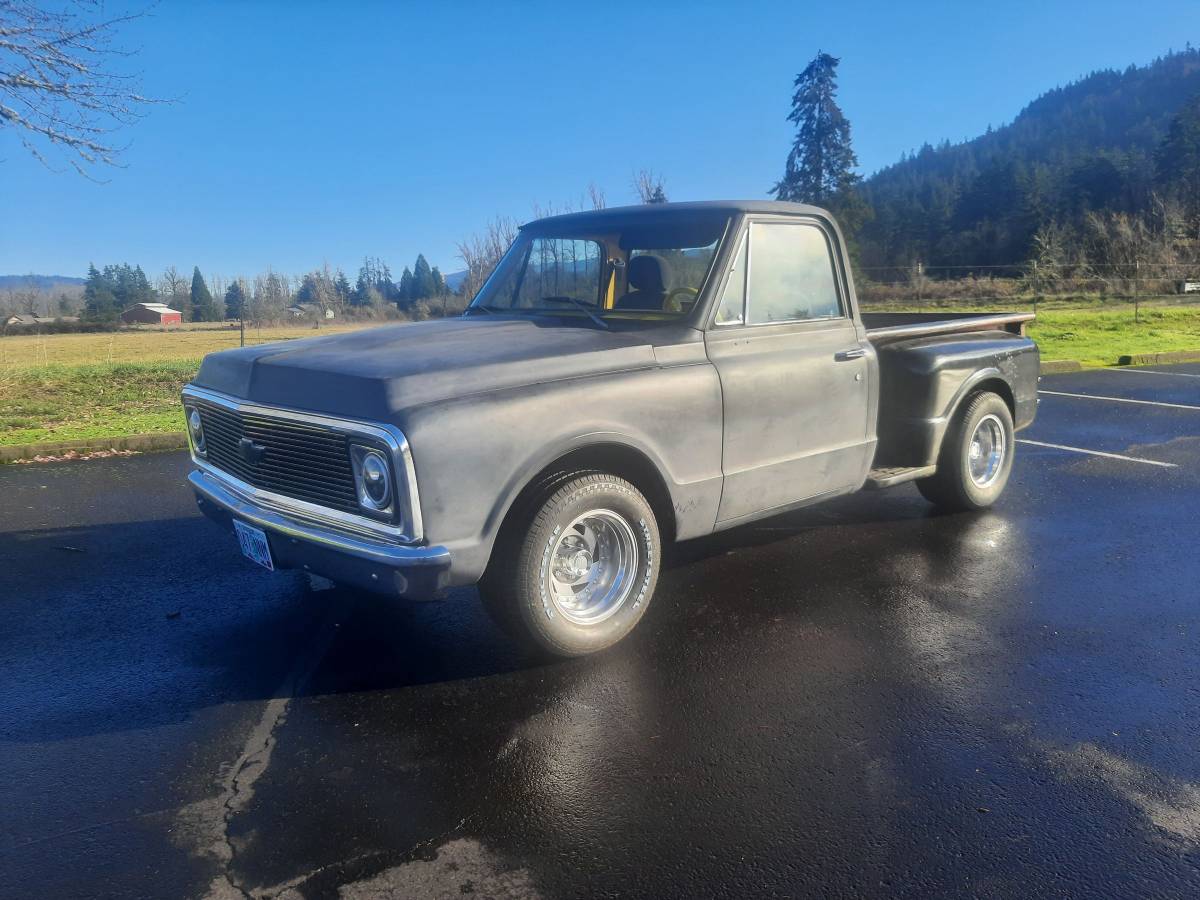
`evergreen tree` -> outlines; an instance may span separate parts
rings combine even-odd
[[[435,296],[435,285],[431,267],[423,255],[419,253],[412,274],[412,296],[413,300],[426,299]]]
[[[119,296],[129,305],[142,302],[155,302],[158,298],[155,290],[140,265],[130,268],[127,264],[121,267],[123,284],[123,291]]]
[[[208,288],[198,267],[194,267],[194,270],[189,297],[193,321],[220,321],[221,313]]]
[[[140,266],[121,265],[106,265],[102,271],[90,264],[85,286],[84,297],[85,301],[84,316],[89,319],[99,321],[113,321],[126,309],[135,304],[155,301],[156,294]]]
[[[353,292],[347,277],[343,270],[339,268],[336,272],[334,283],[334,288],[337,298],[339,304],[343,306],[352,302],[351,299]]]
[[[668,201],[663,185],[659,182],[654,188],[650,196],[646,202],[649,204],[656,204],[667,203]]]
[[[235,279],[229,286],[224,296],[225,308],[225,318],[230,319],[241,319],[244,313],[247,296],[246,291],[241,279]]]
[[[1200,94],[1188,101],[1172,121],[1166,136],[1157,150],[1155,161],[1157,182],[1160,187],[1176,197],[1184,207],[1184,213],[1188,220],[1189,231],[1193,237],[1200,236]]]
[[[434,266],[432,269],[432,274],[434,286],[434,296],[442,296],[448,293],[447,287],[443,276],[438,267]]]
[[[313,272],[304,274],[302,282],[295,294],[296,303],[311,303],[318,302],[321,292],[318,282],[319,273]]]
[[[850,125],[836,102],[836,70],[840,60],[822,51],[795,80],[791,111],[787,118],[797,126],[797,134],[787,160],[784,177],[771,189],[777,199],[809,203],[832,207],[845,200],[860,179],[852,170],[859,164],[851,146]]]
[[[84,290],[84,318],[97,321],[114,321],[121,312],[111,282],[90,263]]]
[[[406,265],[402,273],[398,289],[400,303],[406,305],[410,303],[415,299],[413,295],[413,274]]]
[[[353,305],[360,306],[374,305],[377,298],[369,292],[373,289],[378,298],[395,303],[399,296],[399,292],[391,277],[390,270],[386,264],[378,258],[365,257],[359,273],[352,301]]]

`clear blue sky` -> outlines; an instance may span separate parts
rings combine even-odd
[[[927,141],[960,140],[1007,121],[1039,93],[1100,68],[1142,63],[1199,35],[1200,7],[1194,0],[969,3],[821,2],[455,3],[161,2],[150,17],[127,30],[147,93],[180,101],[159,107],[125,133],[127,168],[104,172],[105,185],[46,170],[0,130],[0,273],[83,274],[89,261],[140,263],[153,278],[167,265],[230,276],[274,269],[292,275],[325,263],[344,267],[353,280],[363,254],[382,256],[397,273],[421,251],[445,272],[456,270],[455,241],[499,213],[529,219],[533,205],[578,199],[592,180],[607,193],[610,206],[632,201],[631,176],[641,166],[663,173],[672,200],[763,196],[781,172],[791,136],[787,115],[792,79],[819,49],[841,57],[840,97],[865,174]]]

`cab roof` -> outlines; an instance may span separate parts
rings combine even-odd
[[[646,222],[664,218],[695,216],[733,216],[748,213],[819,216],[829,218],[828,212],[818,207],[793,202],[762,200],[730,200],[724,201],[699,201],[637,205],[576,212],[534,220],[521,225],[522,229],[540,230],[543,226],[550,228],[600,225],[605,223],[618,224]]]

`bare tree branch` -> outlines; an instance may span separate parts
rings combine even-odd
[[[662,176],[647,169],[641,169],[633,176],[632,185],[642,204],[649,204],[666,203],[668,200],[665,189],[665,183]]]
[[[498,217],[487,225],[485,231],[481,234],[477,233],[464,240],[458,242],[459,257],[466,266],[466,275],[461,291],[464,297],[472,298],[491,274],[496,265],[515,239],[518,231],[517,221],[507,217]]]
[[[101,0],[69,0],[49,8],[31,0],[0,0],[0,130],[13,129],[24,147],[45,166],[53,169],[44,151],[45,146],[57,147],[76,171],[90,179],[92,168],[102,165],[117,166],[122,148],[111,141],[112,134],[140,118],[148,105],[163,102],[140,93],[136,77],[114,68],[114,62],[133,54],[113,43],[121,27],[144,16],[144,11],[106,17]]]
[[[588,196],[593,210],[599,210],[607,207],[606,195],[603,189],[599,188],[594,182],[589,182],[588,189]]]

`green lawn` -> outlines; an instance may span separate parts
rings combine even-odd
[[[186,358],[107,363],[38,365],[9,358],[0,368],[0,446],[184,430],[178,392],[198,369],[199,359],[190,355]],[[1121,354],[1176,350],[1200,350],[1200,307],[1172,307],[1143,308],[1140,323],[1135,323],[1132,309],[1110,310],[1041,310],[1029,333],[1039,344],[1044,359],[1077,359],[1090,366],[1114,365]],[[57,340],[76,336],[43,336],[42,358],[54,358]]]
[[[1038,344],[1044,360],[1075,359],[1087,366],[1116,365],[1119,355],[1180,350],[1200,350],[1200,307],[1151,307],[1140,310],[1139,322],[1135,323],[1132,308],[1113,311],[1071,310],[1039,310],[1038,317],[1029,330],[1030,335]]]
[[[184,429],[179,397],[180,388],[195,375],[200,360],[179,360],[169,362],[51,366],[0,371],[0,445],[13,445],[148,433],[175,432]]]

